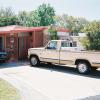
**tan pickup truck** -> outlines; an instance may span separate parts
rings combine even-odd
[[[45,47],[41,48],[32,48],[28,49],[28,57],[30,61],[30,63],[32,66],[36,66],[40,64],[40,62],[44,62],[56,64],[63,65],[63,64],[68,65],[76,65],[76,67],[79,73],[84,74],[88,73],[92,70],[95,70],[100,67],[100,52],[88,51],[83,51],[81,50],[77,47],[71,42],[66,40],[53,40],[49,42]]]

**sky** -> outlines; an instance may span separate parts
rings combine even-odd
[[[70,15],[77,17],[84,17],[89,20],[100,20],[100,0],[0,0],[0,8],[11,7],[15,13],[19,13],[17,12],[20,11],[24,10],[29,11],[37,9],[38,6],[44,3],[48,4],[48,3],[52,4],[50,5],[53,6],[55,10],[57,15],[67,14]]]

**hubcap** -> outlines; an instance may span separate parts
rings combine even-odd
[[[79,72],[83,73],[87,71],[87,66],[84,64],[79,64],[78,66]]]
[[[37,59],[34,57],[32,57],[31,60],[32,65],[36,65],[37,63]]]

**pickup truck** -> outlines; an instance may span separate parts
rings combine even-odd
[[[82,74],[86,74],[90,72],[92,70],[97,70],[95,69],[100,68],[100,51],[97,52],[93,51],[83,51],[78,49],[78,47],[74,47],[73,43],[69,41],[65,40],[51,40],[45,47],[41,48],[32,48],[28,49],[28,57],[30,61],[30,63],[32,66],[36,66],[40,64],[42,62],[57,64],[62,65],[75,65],[75,68],[76,66],[78,72]]]

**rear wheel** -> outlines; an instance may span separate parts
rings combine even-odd
[[[91,69],[90,65],[86,62],[79,62],[77,65],[77,69],[80,74],[88,74],[91,70]]]
[[[33,56],[30,58],[30,62],[31,66],[38,66],[40,63],[39,59],[37,58],[39,57]]]

